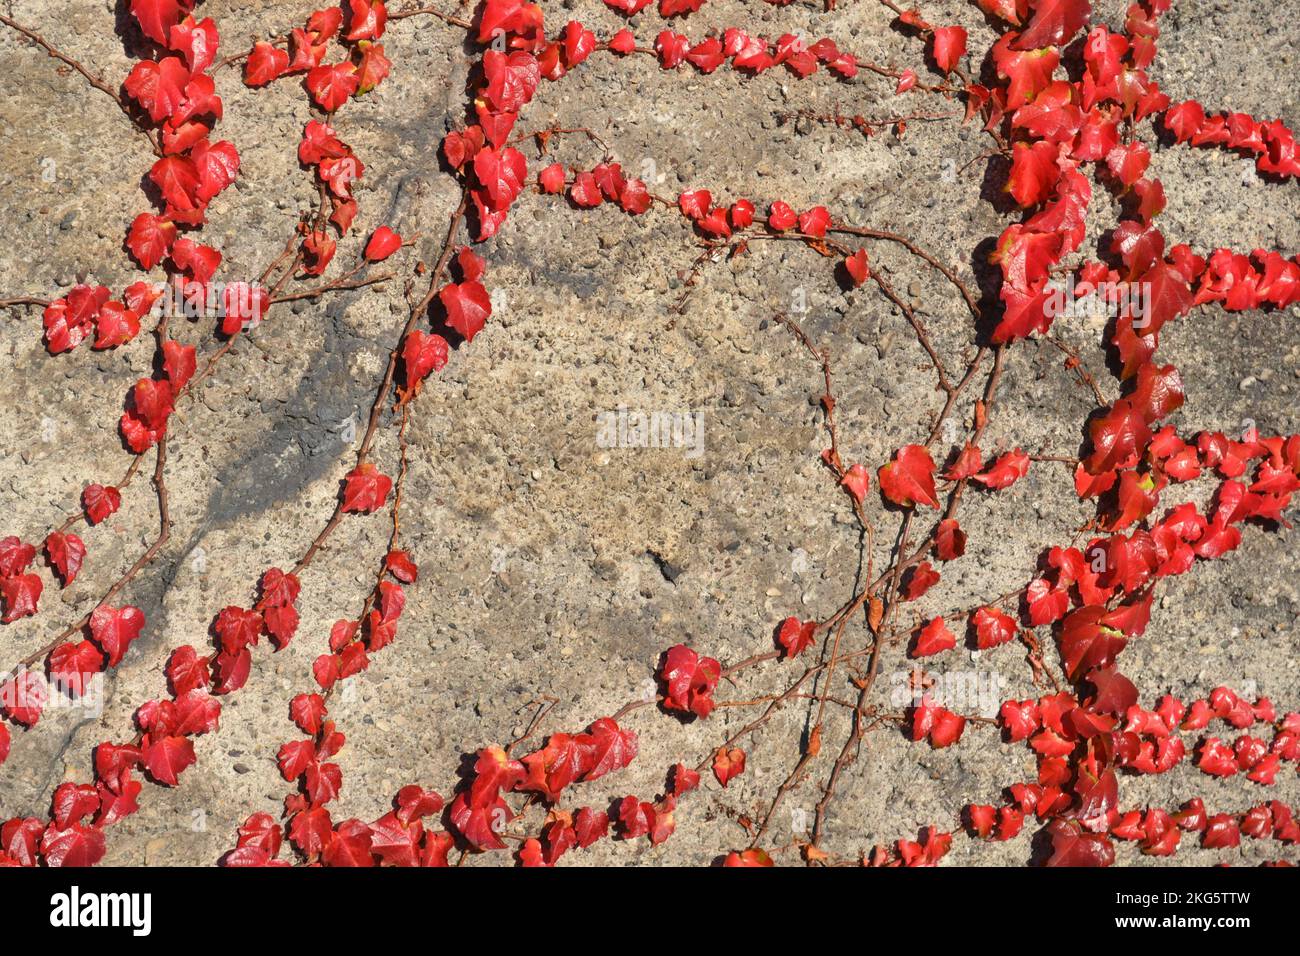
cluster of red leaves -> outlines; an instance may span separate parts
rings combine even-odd
[[[149,313],[161,292],[156,286],[139,280],[127,287],[120,300],[111,300],[111,291],[107,287],[79,284],[45,308],[43,318],[46,347],[53,354],[71,351],[88,338],[92,339],[92,348],[99,350],[114,348],[129,342],[139,334],[141,317]]]
[[[933,867],[950,851],[952,843],[952,833],[939,831],[934,825],[921,830],[916,841],[900,839],[891,847],[876,845],[863,857],[862,865],[872,867]]]
[[[1200,846],[1207,849],[1234,848],[1240,846],[1243,835],[1258,840],[1271,838],[1281,843],[1294,845],[1300,842],[1300,822],[1296,821],[1292,808],[1277,800],[1260,804],[1241,814],[1227,813],[1209,815],[1201,798],[1193,798],[1172,814],[1160,808],[1130,811],[1120,815],[1110,828],[1111,835],[1120,840],[1137,842],[1141,853],[1152,856],[1171,856],[1177,851],[1183,833],[1198,834]]]
[[[332,113],[350,98],[368,93],[390,73],[391,63],[385,56],[383,45],[377,42],[384,32],[387,22],[387,11],[383,0],[342,0],[339,7],[330,7],[312,12],[304,27],[293,29],[283,50],[273,42],[257,41],[245,61],[244,81],[249,86],[262,87],[286,75],[305,74],[304,83],[313,100],[322,110]],[[338,63],[325,63],[331,39],[341,44],[347,56]]]
[[[354,620],[342,619],[335,622],[331,629],[329,641],[330,653],[321,655],[313,662],[313,674],[318,685],[327,692],[338,682],[366,670],[370,662],[369,655],[389,645],[396,639],[399,620],[405,608],[406,596],[400,582],[404,579],[413,582],[419,570],[404,552],[392,552],[385,559],[385,572],[396,580],[379,580],[361,619]]]
[[[1187,142],[1195,146],[1221,146],[1256,156],[1257,169],[1262,173],[1285,178],[1300,176],[1300,165],[1294,133],[1279,120],[1264,122],[1241,112],[1208,114],[1200,103],[1190,100],[1169,107],[1162,122],[1179,143]]]

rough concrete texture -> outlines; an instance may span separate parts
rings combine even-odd
[[[806,331],[833,354],[845,458],[879,466],[897,446],[921,438],[941,404],[924,354],[904,317],[875,291],[842,292],[827,261],[788,243],[756,243],[750,255],[708,267],[678,315],[675,310],[696,244],[677,215],[582,211],[525,193],[499,237],[482,246],[499,306],[484,332],[428,386],[413,421],[403,540],[421,565],[397,639],[331,705],[348,742],[339,757],[346,781],[333,816],[375,819],[409,781],[451,792],[464,754],[521,732],[539,696],[558,698],[542,729],[575,731],[646,692],[658,654],[679,641],[728,663],[771,648],[773,626],[787,615],[824,618],[851,597],[861,555],[850,511],[821,466],[820,370],[770,316],[806,296]],[[0,816],[44,813],[57,782],[89,779],[92,746],[127,735],[134,709],[164,691],[163,662],[176,644],[208,645],[208,626],[222,606],[248,603],[262,569],[293,564],[327,517],[353,457],[348,420],[362,421],[406,310],[399,283],[280,308],[238,346],[174,421],[168,474],[175,527],[171,543],[122,598],[145,610],[149,626],[108,680],[102,716],[62,707],[16,738],[0,777]],[[854,81],[660,71],[650,59],[597,56],[560,84],[543,84],[519,127],[592,126],[630,171],[652,170],[660,194],[703,185],[717,197],[827,204],[838,218],[908,234],[974,282],[992,239],[1015,217],[978,161],[989,141],[951,118],[873,137],[779,118],[797,108],[886,116],[900,109],[890,81],[865,73]],[[51,297],[86,275],[117,289],[139,276],[121,248],[125,224],[148,205],[139,187],[152,159],[110,101],[6,30],[0,48],[7,93],[0,105],[0,291]],[[278,744],[295,736],[286,701],[312,686],[310,668],[334,619],[358,613],[388,529],[382,516],[349,519],[304,577],[299,636],[280,654],[260,648],[248,686],[225,701],[220,730],[197,740],[198,762],[174,789],[146,784],[139,812],[111,829],[106,864],[210,864],[234,844],[234,828],[254,810],[278,814],[287,789],[274,764]],[[39,541],[91,481],[114,481],[128,461],[115,429],[125,390],[149,368],[149,336],[112,352],[47,355],[37,309],[8,311],[0,328],[6,425],[0,432],[0,532]],[[1239,552],[1162,584],[1150,629],[1123,657],[1146,702],[1251,683],[1285,710],[1300,707],[1294,623],[1300,603],[1294,535],[1251,527]],[[392,24],[385,40],[394,75],[340,112],[336,127],[366,164],[356,236],[384,222],[413,235],[431,262],[457,194],[434,154],[444,131],[461,115],[467,54],[461,31],[425,17]],[[996,802],[1001,787],[1034,776],[1032,754],[974,726],[959,746],[936,752],[889,729],[872,734],[838,790],[823,847],[842,857],[954,820],[964,802]],[[1300,432],[1298,312],[1240,315],[1202,307],[1164,331],[1160,354],[1180,367],[1188,395],[1179,430]],[[1269,3],[1180,0],[1165,18],[1153,76],[1171,96],[1300,124],[1295,68],[1300,22]],[[294,156],[309,104],[295,80],[253,92],[229,69],[217,76],[226,116],[218,129],[243,155],[239,183],[215,202],[202,239],[223,251],[227,276],[255,275],[280,249],[316,190]],[[918,617],[965,607],[1024,584],[1042,546],[1067,542],[1093,512],[1074,497],[1066,466],[1041,463],[1006,493],[970,495],[962,510],[970,551],[914,609]],[[1161,146],[1144,128],[1170,202],[1161,224],[1171,243],[1300,251],[1297,185],[1264,183],[1229,152]],[[704,864],[749,841],[738,819],[758,816],[796,759],[811,708],[790,706],[746,743],[750,767],[724,791],[711,778],[676,811],[677,834],[662,846],[606,840],[565,863]],[[1046,454],[1077,455],[1093,400],[1046,341],[1012,348],[985,449],[1019,446]],[[890,29],[891,12],[867,0],[786,6],[712,0],[683,28],[693,36],[727,24],[824,36],[877,63],[922,67],[921,44]],[[128,488],[122,513],[86,534],[91,558],[67,591],[48,580],[40,616],[0,629],[6,665],[82,614],[149,542],[156,519],[146,472]],[[668,766],[699,760],[756,711],[722,707],[709,720],[685,723],[646,707],[627,719],[641,742],[633,767],[584,788],[583,802],[660,793]],[[12,0],[5,9],[116,83],[132,63],[114,24],[124,7],[104,0]],[[950,285],[893,246],[873,243],[871,258],[918,309],[952,366],[974,341],[971,318]],[[1124,806],[1172,806],[1199,794],[1213,810],[1241,811],[1268,798],[1300,798],[1293,767],[1272,788],[1207,778],[1186,762],[1169,775],[1122,781]],[[595,416],[618,407],[703,414],[704,451],[600,448]],[[227,52],[300,23],[314,6],[297,0],[208,0]],[[821,759],[780,811],[767,845],[798,841],[849,723],[832,705]],[[976,657],[959,648],[929,669],[1001,680],[1001,697],[1036,695],[1021,654],[1011,645]],[[1007,845],[956,839],[946,864],[1025,864],[1033,854],[1032,827]],[[605,37],[623,22],[596,0],[544,4],[551,29],[576,16]],[[1102,326],[1075,320],[1054,327],[1114,394],[1099,348]],[[718,694],[739,701],[782,690],[796,665],[764,664]],[[927,18],[966,26],[981,54],[996,36],[974,5],[931,0]],[[1197,850],[1186,840],[1176,862],[1298,858],[1295,848],[1249,840],[1241,852]],[[590,167],[600,150],[577,135],[553,143],[557,160]],[[1115,202],[1097,188],[1088,249],[1115,220]],[[881,562],[899,524],[871,495]],[[383,428],[374,457],[391,474],[398,454],[394,427]],[[884,694],[908,668],[899,647],[883,660]],[[175,334],[208,350],[212,329],[192,324]],[[652,10],[633,22],[645,42],[662,27]],[[1103,0],[1096,16],[1118,26],[1124,4]],[[956,108],[922,95],[904,108]],[[1122,864],[1157,863],[1121,845]],[[339,248],[343,265],[361,248],[355,236]]]

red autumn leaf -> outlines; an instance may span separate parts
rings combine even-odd
[[[935,495],[934,475],[935,466],[928,451],[923,446],[912,444],[899,449],[893,461],[881,467],[877,473],[882,492],[892,502],[902,507],[912,507],[919,503],[938,508],[939,503]]]
[[[818,238],[824,237],[831,221],[829,211],[823,206],[817,206],[799,215],[798,220],[799,232]]]
[[[57,572],[64,586],[70,585],[76,578],[83,564],[87,550],[81,538],[73,533],[56,532],[50,533],[45,542],[45,552],[51,564]]]
[[[953,648],[956,644],[956,637],[946,626],[942,616],[934,618],[918,631],[911,653],[913,658],[928,656]]]
[[[126,242],[129,249],[140,265],[145,269],[150,269],[167,258],[177,234],[175,225],[163,218],[147,213],[142,213],[132,222]]]
[[[588,807],[582,807],[574,816],[574,829],[578,846],[585,849],[607,834],[610,819],[605,811],[594,811]]]
[[[387,19],[387,11],[383,0],[348,0],[349,7],[348,32],[344,38],[349,41],[378,39],[384,32]]]
[[[744,772],[746,756],[744,751],[738,748],[730,748],[720,747],[715,753],[712,765],[713,772],[715,777],[723,787],[727,786],[730,780]]]
[[[200,735],[214,731],[218,728],[222,704],[203,689],[195,689],[187,692],[175,701],[175,722],[170,732],[178,736],[189,736]]]
[[[844,262],[845,268],[853,283],[854,287],[860,287],[867,281],[871,274],[868,262],[868,256],[865,248],[860,248],[846,258]]]
[[[367,462],[356,467],[346,476],[342,509],[345,512],[372,513],[382,508],[392,488],[392,481],[371,463]]]
[[[666,689],[663,705],[665,709],[695,714],[702,718],[707,717],[714,707],[712,695],[721,674],[721,666],[717,660],[700,656],[685,644],[677,644],[665,653],[659,675]]]
[[[317,807],[302,811],[293,817],[289,830],[290,841],[309,859],[317,858],[323,853],[333,839],[333,827],[328,810],[322,807]]]
[[[403,238],[386,225],[382,225],[375,230],[367,243],[364,254],[366,259],[372,262],[383,261],[401,248]]]
[[[23,574],[0,579],[0,598],[3,598],[4,614],[0,621],[6,624],[37,613],[39,599],[43,589],[42,579],[34,574]]]
[[[905,600],[916,600],[923,596],[931,587],[940,581],[941,576],[927,560],[909,570],[907,581],[903,589]]]
[[[97,864],[105,853],[105,839],[103,829],[77,824],[62,829],[52,824],[41,835],[40,851],[46,865],[53,867],[88,867]]]
[[[300,593],[301,585],[296,575],[283,573],[279,568],[270,568],[263,573],[259,583],[260,599],[258,608],[281,607],[295,604]]]
[[[419,330],[413,330],[404,341],[402,353],[405,387],[411,395],[417,394],[424,378],[434,371],[439,371],[447,364],[449,353],[449,345],[443,337],[434,333],[425,333]]]
[[[1104,834],[1088,833],[1073,821],[1058,819],[1048,825],[1053,853],[1046,865],[1051,866],[1090,867],[1110,866],[1114,861],[1114,847]]]
[[[1125,398],[1118,401],[1105,413],[1092,421],[1088,427],[1093,450],[1083,464],[1093,476],[1120,468],[1131,467],[1152,436],[1149,424],[1140,411],[1130,399]]]
[[[404,583],[410,584],[416,582],[418,575],[418,568],[412,559],[409,553],[403,550],[396,550],[388,553],[385,558],[385,569],[396,578]]]
[[[88,641],[81,641],[76,643],[66,642],[55,648],[50,654],[48,664],[50,678],[54,685],[72,697],[77,697],[83,695],[94,674],[101,672],[104,668],[104,656],[96,645]]]
[[[236,147],[228,141],[222,141],[212,144],[203,138],[189,152],[198,176],[198,184],[196,195],[201,202],[206,203],[235,181],[240,167],[240,159]]]
[[[37,556],[34,546],[23,542],[17,536],[11,536],[0,540],[0,577],[10,577],[24,573]]]
[[[442,809],[444,802],[440,794],[432,790],[427,790],[417,785],[409,785],[400,789],[395,797],[398,807],[396,814],[398,819],[405,823],[437,813]]]
[[[778,232],[787,230],[797,225],[797,217],[792,208],[787,204],[779,200],[773,202],[769,209],[768,224],[771,229]]]
[[[1084,606],[1065,616],[1059,637],[1060,650],[1065,671],[1071,680],[1076,680],[1094,668],[1104,668],[1113,663],[1115,656],[1128,644],[1124,634],[1105,623],[1109,611],[1103,606]]]
[[[564,168],[560,163],[553,163],[542,170],[538,176],[539,188],[544,192],[550,194],[557,194],[563,191],[566,179]]]
[[[633,731],[621,729],[612,718],[601,718],[593,723],[585,733],[577,736],[575,742],[582,752],[582,763],[579,779],[585,782],[594,780],[608,773],[622,769],[629,765],[638,752],[638,739]]]
[[[761,849],[754,848],[741,851],[731,851],[723,861],[723,867],[772,867],[776,865],[767,852]]]
[[[208,666],[208,658],[199,656],[193,647],[185,644],[175,650],[170,657],[165,670],[173,695],[179,697],[193,689],[207,686],[210,682]]]
[[[956,743],[963,734],[966,724],[966,718],[951,712],[944,708],[939,708],[934,716],[934,721],[929,732],[930,745],[936,749],[941,749]]]
[[[130,97],[143,107],[155,124],[160,123],[169,116],[179,111],[185,100],[185,88],[190,79],[191,71],[179,57],[169,56],[158,61],[144,60],[137,63],[125,80],[123,84]]]
[[[198,172],[193,163],[187,156],[168,156],[158,160],[151,168],[149,178],[158,188],[166,204],[165,216],[172,219],[182,219],[187,223],[202,222],[202,204],[198,198],[199,182]]]
[[[1090,0],[1040,0],[1034,7],[1034,15],[1014,43],[1017,48],[1023,50],[1033,50],[1049,46],[1060,46],[1066,43],[1087,23],[1091,10]]]
[[[957,26],[935,28],[930,38],[930,53],[936,64],[943,73],[947,74],[952,72],[966,52],[967,44],[967,33],[964,28]]]
[[[508,208],[521,191],[527,174],[526,161],[521,152],[511,147],[500,149],[481,149],[473,156],[473,166],[476,178],[486,192],[488,209],[497,212],[503,212]]]
[[[179,774],[196,761],[192,742],[185,737],[169,736],[145,746],[143,753],[143,761],[151,776],[160,783],[169,786],[176,786]]]
[[[1008,642],[1016,635],[1018,628],[1014,618],[994,607],[982,607],[975,612],[973,618],[977,639],[977,647],[982,651]]]
[[[110,486],[104,486],[97,484],[93,484],[86,487],[83,492],[82,501],[88,522],[92,525],[98,524],[116,512],[121,504],[121,497],[117,488]]]
[[[850,494],[857,504],[861,504],[866,495],[870,485],[869,471],[859,463],[854,463],[845,473],[840,483]]]
[[[144,627],[144,615],[138,607],[110,607],[106,605],[99,605],[90,616],[90,629],[91,635],[108,656],[108,667],[116,667],[126,652],[127,646],[139,636]]]
[[[962,556],[965,552],[967,537],[956,519],[944,519],[939,525],[935,533],[935,554],[941,561],[952,561]]]
[[[34,726],[38,721],[48,699],[48,686],[43,676],[38,672],[24,668],[0,686],[0,708],[13,720],[28,727]]]
[[[139,318],[136,313],[126,308],[120,303],[111,301],[104,304],[96,318],[96,337],[92,347],[97,350],[113,348],[123,345],[135,338],[140,332]]]
[[[264,86],[283,75],[288,69],[290,62],[288,53],[264,41],[257,41],[254,46],[245,63],[244,74],[244,81],[246,85],[254,87]]]
[[[1007,181],[1006,189],[1021,207],[1030,207],[1042,203],[1050,197],[1060,176],[1060,170],[1056,163],[1057,147],[1052,142],[1040,141],[1028,144],[1018,142],[1014,144],[1011,171]]]
[[[1052,623],[1060,619],[1070,607],[1070,600],[1068,588],[1051,586],[1045,579],[1039,578],[1031,582],[1026,592],[1026,601],[1030,614],[1031,624],[1036,627]]]
[[[700,781],[700,774],[696,771],[679,762],[672,768],[672,778],[670,792],[673,797],[679,797],[696,788]]]
[[[982,468],[982,456],[978,447],[967,443],[962,449],[955,461],[943,474],[946,479],[952,481],[959,481],[973,477]]]
[[[791,617],[784,620],[781,624],[777,638],[779,644],[784,648],[787,658],[797,657],[814,641],[817,625],[816,621],[800,622],[796,617]]]
[[[328,113],[334,112],[358,90],[360,81],[355,68],[351,63],[346,62],[337,64],[316,66],[306,76],[306,85],[316,104]]]
[[[973,479],[993,490],[1005,489],[1026,475],[1029,467],[1029,457],[1018,448],[1001,455],[990,468],[981,473],[974,475]]]
[[[475,336],[484,326],[486,320],[492,314],[492,303],[486,288],[477,279],[456,284],[451,282],[439,291],[439,298],[447,314],[447,325],[462,335],[468,344]]]

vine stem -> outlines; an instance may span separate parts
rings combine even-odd
[[[458,231],[465,217],[469,201],[468,190],[462,189],[461,199],[452,216],[439,258],[432,272],[428,291],[412,310],[390,353],[385,373],[372,405],[366,429],[356,455],[358,467],[366,460],[377,433],[380,418],[394,381],[402,343],[413,328],[417,320],[431,305],[450,260]],[[309,566],[341,521],[344,515],[341,495],[329,519],[290,573],[297,575]]]

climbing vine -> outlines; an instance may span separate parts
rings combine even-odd
[[[157,696],[86,756],[84,782],[58,785],[47,816],[16,817],[0,825],[0,863],[88,866],[102,859],[114,824],[136,811],[150,788],[183,786],[198,735],[218,733],[223,699],[244,687],[259,658],[298,640],[320,641],[320,653],[285,705],[300,734],[277,749],[286,790],[282,817],[255,812],[232,834],[224,865],[457,865],[469,855],[502,850],[523,865],[551,865],[604,839],[668,841],[677,807],[711,773],[723,788],[755,762],[754,733],[785,707],[809,710],[797,757],[738,846],[717,848],[725,865],[766,866],[785,855],[812,864],[935,865],[959,837],[1000,842],[1041,827],[1052,865],[1110,865],[1117,841],[1136,841],[1144,854],[1172,855],[1184,838],[1222,849],[1247,839],[1300,843],[1300,823],[1284,802],[1264,798],[1246,813],[1217,812],[1195,796],[1175,808],[1126,803],[1123,781],[1192,763],[1200,773],[1268,786],[1300,761],[1300,715],[1221,687],[1197,701],[1140,689],[1121,671],[1123,650],[1146,632],[1160,582],[1233,552],[1246,534],[1280,533],[1300,479],[1300,436],[1183,434],[1170,419],[1185,402],[1180,371],[1157,356],[1161,329],[1204,303],[1234,311],[1284,308],[1300,301],[1300,260],[1275,250],[1198,250],[1168,240],[1157,224],[1166,197],[1136,130],[1146,123],[1172,143],[1236,150],[1280,188],[1300,173],[1293,132],[1281,123],[1171,100],[1149,76],[1169,0],[1137,0],[1118,31],[1093,21],[1088,0],[976,0],[1000,35],[988,51],[968,51],[968,32],[884,0],[912,67],[876,65],[827,38],[763,37],[740,25],[694,37],[677,31],[706,0],[657,0],[665,26],[652,36],[627,27],[602,38],[577,19],[557,26],[524,0],[481,0],[473,10],[344,0],[222,59],[219,26],[190,0],[130,0],[131,24],[151,50],[115,85],[62,51],[33,26],[0,15],[0,22],[80,76],[127,115],[152,160],[141,212],[123,227],[126,248],[144,277],[120,290],[80,283],[53,301],[37,292],[0,301],[35,316],[52,362],[80,349],[111,350],[149,333],[156,344],[151,371],[126,390],[118,431],[129,457],[121,476],[88,476],[80,501],[54,517],[44,541],[0,540],[3,623],[44,618],[43,593],[73,583],[122,504],[122,491],[150,466],[159,527],[150,544],[86,614],[7,669],[0,705],[11,726],[33,734],[52,695],[80,696],[94,676],[119,665],[149,623],[128,592],[168,543],[172,525],[167,482],[168,446],[187,440],[177,412],[234,346],[283,304],[401,281],[409,302],[336,503],[305,552],[252,582],[212,619],[212,643],[169,648]],[[412,448],[406,437],[422,394],[493,319],[489,264],[474,247],[501,232],[525,192],[562,217],[572,208],[612,215],[672,217],[700,244],[676,309],[713,264],[769,241],[801,246],[847,290],[869,288],[902,312],[933,370],[940,405],[927,432],[875,463],[845,458],[831,356],[790,314],[773,316],[807,358],[820,390],[824,470],[859,531],[863,573],[853,593],[823,617],[772,620],[747,659],[726,664],[683,642],[665,648],[656,666],[658,693],[564,731],[545,727],[554,702],[544,697],[520,738],[483,744],[449,790],[456,754],[399,789],[370,819],[334,820],[330,806],[345,784],[336,756],[348,741],[329,711],[333,694],[399,638],[407,588],[419,588],[419,556],[404,541],[400,510]],[[706,76],[722,69],[830,84],[874,74],[904,106],[884,118],[800,110],[791,114],[856,136],[905,135],[909,124],[944,120],[974,126],[1008,169],[1004,190],[1024,215],[996,237],[997,301],[983,303],[967,279],[913,239],[819,205],[800,210],[779,196],[719,196],[703,183],[666,197],[625,171],[592,129],[519,127],[540,84],[561,82],[592,57],[652,59],[659,69]],[[346,107],[400,69],[384,54],[385,33],[431,17],[462,31],[476,52],[466,113],[441,143],[439,160],[459,190],[432,266],[414,258],[413,240],[384,225],[362,234],[354,186],[381,157],[360,157],[347,142]],[[830,807],[867,738],[891,726],[932,749],[958,746],[967,734],[997,734],[1034,754],[1038,775],[977,796],[924,830],[840,859],[826,849]],[[256,281],[222,281],[222,254],[202,241],[207,211],[242,174],[238,144],[218,138],[223,106],[214,78],[227,69],[252,88],[299,82],[316,115],[303,129],[296,154],[317,198]],[[1014,591],[914,624],[903,613],[968,554],[962,501],[1010,488],[1033,468],[1063,464],[1097,514],[1073,539],[1043,549],[1037,574]],[[1101,381],[1063,344],[1065,366],[1096,401],[1079,457],[988,447],[1008,351],[1041,336],[1083,298],[1111,311],[1104,346],[1115,381]],[[627,768],[656,719],[710,720],[720,687],[760,669],[784,674],[784,690],[744,702],[755,716],[709,750],[664,768],[663,791],[591,806],[582,785]],[[374,581],[327,635],[298,635],[300,582],[338,527],[359,520],[386,520],[387,548],[364,557]],[[1040,696],[1001,701],[995,716],[952,712],[930,694],[924,661],[952,653],[960,641],[987,653],[1021,653]],[[935,347],[921,314],[872,263],[879,245],[900,248],[967,310],[972,348],[957,361]],[[820,793],[807,833],[787,847],[771,842],[771,821],[789,792],[812,779]],[[1124,213],[1097,260],[1081,254],[1095,188],[1111,191]],[[918,660],[915,703],[892,709],[876,684],[885,658]],[[596,153],[577,168],[524,156],[561,136],[583,136]],[[174,333],[177,318],[213,319],[210,339],[184,345]],[[1210,501],[1179,500],[1178,486],[1205,476],[1218,482]],[[841,740],[828,735],[828,707],[849,714]],[[380,457],[375,442],[384,430],[396,434],[396,457]],[[630,18],[653,0],[603,0]],[[22,741],[0,723],[0,762]]]

